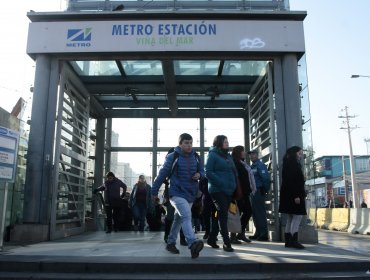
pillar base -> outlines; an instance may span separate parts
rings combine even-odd
[[[49,225],[37,224],[18,224],[20,225],[15,225],[10,234],[10,241],[17,242],[33,243],[37,242],[48,241],[49,239]]]

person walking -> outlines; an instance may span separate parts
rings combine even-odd
[[[236,174],[236,169],[232,158],[228,151],[229,151],[229,143],[227,137],[223,135],[218,135],[214,138],[213,145],[210,149],[205,169],[205,173],[208,180],[208,190],[217,210],[218,215],[219,225],[213,223],[207,242],[212,248],[217,248],[219,247],[216,242],[216,238],[220,229],[223,240],[223,250],[229,252],[233,251],[230,240],[227,222],[228,218],[228,211],[231,200],[236,188],[237,181]]]
[[[151,211],[152,207],[151,192],[151,186],[147,183],[144,175],[140,175],[138,181],[134,186],[129,199],[129,206],[132,210],[133,217],[134,221],[134,229],[143,232],[145,227],[145,222],[147,213]]]
[[[162,216],[165,215],[166,215],[166,211],[164,207],[160,202],[160,200],[159,198],[154,201],[154,206],[151,211],[147,213],[147,220],[150,232],[151,231],[160,231],[162,228]]]
[[[171,229],[174,218],[175,208],[171,205],[169,195],[169,184],[170,184],[168,179],[165,179],[164,183],[165,187],[165,189],[163,193],[163,205],[166,209],[165,219],[164,222],[165,226],[164,231],[164,239],[165,243],[167,243],[169,234]],[[180,230],[180,245],[184,246],[188,246],[188,244],[186,241],[182,228]]]
[[[256,191],[254,195],[252,195],[252,214],[254,225],[256,229],[254,235],[249,237],[250,239],[260,241],[268,241],[268,231],[266,211],[265,204],[265,197],[270,188],[271,178],[270,180],[270,175],[266,167],[258,157],[258,153],[257,150],[252,150],[248,152],[249,157],[252,163],[251,167],[254,177],[256,185]]]
[[[171,228],[170,233],[168,237],[166,249],[170,252],[179,255],[179,251],[176,247],[176,241],[181,227],[182,227],[192,258],[197,258],[204,245],[202,241],[197,239],[192,228],[192,222],[191,207],[196,198],[198,191],[198,180],[204,176],[202,163],[198,159],[192,147],[193,139],[190,134],[184,133],[179,136],[179,145],[175,147],[175,151],[167,156],[163,165],[153,183],[152,191],[152,195],[155,200],[158,196],[158,191],[167,176],[170,180],[169,195],[170,203],[175,209],[174,219]]]
[[[204,239],[208,240],[211,229],[211,225],[214,224],[218,225],[217,210],[208,191],[208,179],[205,177],[199,181],[199,188],[202,193],[203,193],[202,198],[202,212],[201,216],[203,220],[203,224],[205,232],[204,231],[203,239]]]
[[[106,224],[107,228],[106,233],[111,233],[113,227],[114,231],[119,231],[119,224],[120,216],[122,212],[122,209],[124,205],[123,201],[123,197],[124,197],[127,189],[127,185],[117,178],[115,176],[113,172],[108,172],[106,175],[106,180],[103,185],[93,191],[94,195],[95,194],[100,191],[104,191],[105,210],[107,215]]]
[[[252,210],[250,194],[254,195],[256,191],[256,186],[253,173],[250,167],[245,160],[246,153],[244,147],[239,145],[234,147],[232,151],[232,156],[236,167],[239,180],[242,189],[243,197],[239,200],[237,200],[237,204],[241,215],[241,233],[237,234],[234,238],[245,242],[250,243],[251,241],[245,234],[248,222],[252,216]],[[233,242],[233,233],[232,235],[232,244]]]
[[[295,146],[291,146],[286,152],[283,159],[282,172],[282,182],[280,192],[279,212],[287,215],[287,218],[284,237],[285,237],[285,247],[290,247],[300,249],[306,248],[298,242],[298,232],[300,223],[302,219],[303,215],[307,215],[306,210],[305,199],[306,195],[304,186],[305,180],[300,161],[303,154],[302,148]]]

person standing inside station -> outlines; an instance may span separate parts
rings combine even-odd
[[[166,177],[170,178],[169,195],[170,203],[175,209],[174,219],[171,228],[167,241],[166,250],[174,254],[179,254],[180,252],[176,247],[176,243],[177,237],[182,227],[192,258],[197,258],[204,245],[202,241],[197,239],[192,228],[192,218],[191,207],[197,196],[198,192],[198,180],[204,176],[203,167],[201,162],[199,162],[192,147],[193,143],[193,138],[189,133],[184,133],[179,136],[179,144],[173,153],[168,154],[162,167],[153,183],[152,192],[153,199],[157,199],[159,190]],[[179,156],[175,160],[175,153]]]
[[[129,199],[129,207],[131,208],[134,220],[134,229],[143,232],[145,227],[145,223],[148,211],[149,213],[152,207],[151,192],[151,186],[147,183],[144,175],[140,175],[138,181],[134,186]]]
[[[287,215],[287,219],[286,224],[284,238],[285,236],[285,247],[290,247],[300,249],[306,248],[298,242],[298,231],[303,215],[307,215],[306,210],[305,199],[306,195],[304,186],[305,184],[305,180],[301,164],[300,162],[303,154],[302,148],[295,146],[291,146],[286,152],[283,159],[282,172],[282,182],[280,192],[279,212]]]
[[[246,153],[244,147],[239,145],[234,147],[232,151],[232,155],[237,171],[239,179],[243,194],[243,197],[237,201],[238,207],[241,213],[241,232],[234,237],[245,242],[250,243],[251,241],[245,234],[249,221],[252,216],[252,211],[251,200],[250,196],[255,194],[256,190],[256,186],[253,173],[249,165],[246,163],[245,158]]]
[[[268,233],[268,229],[266,212],[265,199],[266,195],[270,188],[271,178],[270,180],[270,175],[266,167],[258,157],[258,153],[257,150],[252,150],[247,153],[252,163],[251,166],[252,172],[253,172],[256,185],[256,191],[254,195],[252,195],[252,214],[254,225],[256,229],[254,235],[250,237],[250,239],[260,241],[269,241]]]
[[[206,176],[208,180],[208,190],[211,197],[217,210],[219,225],[215,223],[212,223],[210,233],[208,239],[207,244],[216,249],[220,247],[216,244],[216,238],[220,230],[223,240],[223,250],[227,252],[233,252],[234,250],[231,245],[231,241],[229,236],[229,232],[227,223],[229,206],[236,188],[237,181],[236,172],[237,172],[232,158],[229,152],[229,143],[227,137],[223,135],[218,135],[214,138],[213,145],[210,149],[205,169]]]
[[[119,230],[119,226],[120,214],[122,213],[123,203],[123,197],[126,195],[127,185],[120,180],[121,179],[116,178],[113,172],[108,172],[106,175],[106,180],[104,184],[92,192],[95,194],[100,191],[104,191],[105,193],[104,197],[105,203],[105,207],[107,216],[106,223],[107,228],[106,233],[111,233],[113,228],[115,232]]]

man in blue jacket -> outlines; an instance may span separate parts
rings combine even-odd
[[[179,146],[175,147],[175,152],[168,154],[162,167],[152,186],[152,195],[155,200],[158,196],[158,192],[160,187],[168,176],[170,180],[169,195],[171,204],[175,209],[174,219],[168,239],[166,248],[170,253],[179,254],[179,250],[175,247],[180,228],[182,227],[189,248],[191,252],[191,257],[195,258],[199,256],[199,252],[203,249],[203,242],[197,239],[192,228],[192,221],[191,206],[197,196],[198,190],[198,180],[204,176],[203,166],[196,156],[192,146],[193,140],[190,134],[184,133],[179,136]]]
[[[268,229],[266,213],[265,202],[265,197],[267,193],[270,189],[270,184],[271,182],[270,175],[265,165],[260,161],[258,157],[258,153],[255,149],[247,152],[252,163],[251,166],[252,172],[253,172],[256,184],[256,191],[254,195],[252,195],[252,214],[253,220],[256,230],[254,235],[249,238],[259,241],[268,241]]]

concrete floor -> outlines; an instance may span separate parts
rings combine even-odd
[[[165,244],[163,240],[163,232],[120,232],[108,234],[100,231],[66,238],[59,240],[21,246],[6,244],[4,250],[0,252],[0,279],[87,279],[130,279],[178,280],[199,279],[226,280],[241,279],[300,279],[370,279],[370,236],[362,236],[339,232],[325,231],[319,231],[319,243],[306,245],[306,250],[298,250],[290,248],[285,248],[283,243],[254,241],[249,244],[233,245],[235,251],[231,253],[225,252],[221,249],[212,249],[206,244],[197,259],[192,259],[188,248],[178,245],[181,254],[174,255],[165,250]],[[197,237],[202,238],[203,233],[199,233]],[[223,245],[220,240],[218,244]]]
[[[0,260],[4,257],[26,257],[41,258],[45,257],[52,258],[66,257],[70,259],[92,259],[96,258],[137,260],[151,258],[166,261],[190,261],[190,250],[183,246],[177,245],[180,255],[174,255],[166,251],[163,239],[163,232],[114,232],[110,234],[100,231],[65,238],[58,240],[22,246],[9,245],[5,244],[4,250],[0,254]],[[243,261],[263,263],[296,262],[321,262],[361,260],[370,262],[370,236],[356,235],[341,232],[319,231],[319,244],[307,244],[305,250],[298,250],[291,248],[285,248],[283,243],[254,241],[248,244],[233,245],[235,251],[231,253],[225,252],[221,249],[212,249],[206,244],[200,254],[199,260],[205,259],[220,260],[228,262],[234,262]],[[202,239],[202,232],[197,236]],[[222,241],[218,244],[222,246]]]

